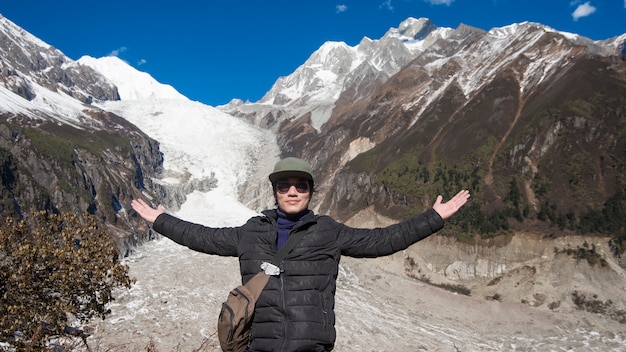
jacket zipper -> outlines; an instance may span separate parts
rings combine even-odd
[[[286,306],[286,301],[284,281],[284,277],[282,269],[279,277],[280,279],[280,290],[282,298],[281,305],[285,319],[283,321],[283,336],[280,351],[284,351],[285,349],[286,340],[287,336],[287,332],[288,318],[286,314],[287,311]],[[294,231],[302,231],[301,226],[296,225],[289,234],[290,236]],[[274,232],[277,233],[277,224],[274,223]],[[278,265],[282,268],[283,266],[284,260]],[[307,231],[306,228],[304,231]]]
[[[283,351],[285,350],[285,347],[287,335],[288,315],[287,317],[286,299],[284,281],[284,275],[282,271],[281,269],[280,277],[279,275],[281,287],[280,289],[282,298],[281,301],[282,308],[285,319],[283,321],[283,336],[281,348],[280,350]],[[280,263],[279,263],[281,268],[283,268],[284,260]],[[291,232],[288,234],[291,235]]]
[[[280,351],[284,351],[286,342],[287,334],[288,316],[285,314],[287,313],[286,300],[284,280],[284,276],[282,270],[279,277],[281,286],[280,288],[282,299],[281,304],[285,319],[283,321],[283,337]],[[289,234],[290,237],[293,234],[295,229],[297,231],[299,226],[296,225]],[[280,268],[283,269],[284,260],[280,263]]]
[[[281,287],[282,301],[282,305],[283,313],[285,314],[285,318],[283,321],[283,336],[281,348],[281,351],[284,351],[286,342],[287,332],[287,327],[288,321],[287,323],[288,318],[286,314],[286,308],[285,299],[286,301],[284,286],[284,281],[282,273],[281,273],[280,277]]]
[[[285,317],[282,324],[283,335],[281,344],[280,351],[284,351],[286,342],[287,326],[286,306],[285,301],[286,300],[284,286],[283,274],[282,273],[279,275],[280,283],[280,291],[282,299],[281,306],[283,313]],[[274,238],[274,242],[276,242],[277,237],[273,235],[277,233],[277,224],[273,221],[269,219],[271,218],[266,217],[272,226],[270,226],[269,234],[270,238]],[[281,263],[277,263],[282,269],[282,261]],[[275,250],[278,251],[278,249],[276,246]]]

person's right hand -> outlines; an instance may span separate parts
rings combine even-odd
[[[159,215],[165,212],[164,207],[160,203],[156,209],[154,209],[143,200],[141,199],[136,199],[131,201],[131,206],[142,218],[150,223],[154,223],[154,222]]]

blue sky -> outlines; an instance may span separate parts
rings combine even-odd
[[[389,28],[396,27],[408,17],[428,17],[436,26],[456,28],[461,23],[487,30],[525,21],[538,22],[558,30],[581,34],[595,40],[607,39],[626,32],[626,0],[366,0],[263,1],[211,0],[144,1],[112,0],[98,2],[71,0],[0,0],[0,14],[75,60],[84,55],[96,57],[116,55],[138,69],[147,72],[160,82],[170,84],[187,97],[214,106],[225,104],[233,98],[255,101],[261,98],[278,77],[290,74],[326,41],[343,41],[352,46],[357,45],[364,36],[374,39],[382,37]]]

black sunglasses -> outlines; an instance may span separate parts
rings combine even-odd
[[[283,194],[288,193],[292,186],[294,186],[295,187],[297,192],[300,193],[308,193],[309,191],[309,184],[306,182],[298,182],[293,184],[286,182],[277,182],[276,184],[276,188],[277,192]]]

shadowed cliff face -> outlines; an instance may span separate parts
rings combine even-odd
[[[111,114],[103,113],[95,117],[93,123],[99,125],[99,129],[82,129],[21,116],[14,116],[0,120],[0,149],[2,185],[0,192],[0,205],[3,215],[10,216],[27,217],[35,210],[81,213],[85,211],[94,215],[105,225],[122,254],[127,253],[136,245],[145,239],[147,232],[144,223],[127,215],[122,205],[141,195],[141,191],[162,166],[162,158],[157,143],[120,117]]]
[[[4,18],[0,18],[0,54],[2,65],[0,72],[0,86],[3,92],[0,119],[0,154],[2,185],[0,189],[0,210],[4,216],[28,217],[35,210],[82,213],[87,212],[95,216],[113,237],[121,253],[126,254],[136,245],[144,240],[148,232],[143,222],[127,215],[122,205],[141,194],[145,188],[158,190],[159,186],[153,184],[152,179],[162,168],[163,159],[159,149],[159,144],[123,118],[90,105],[97,101],[120,100],[117,88],[111,81],[90,67],[76,63],[52,46],[45,43]]]

